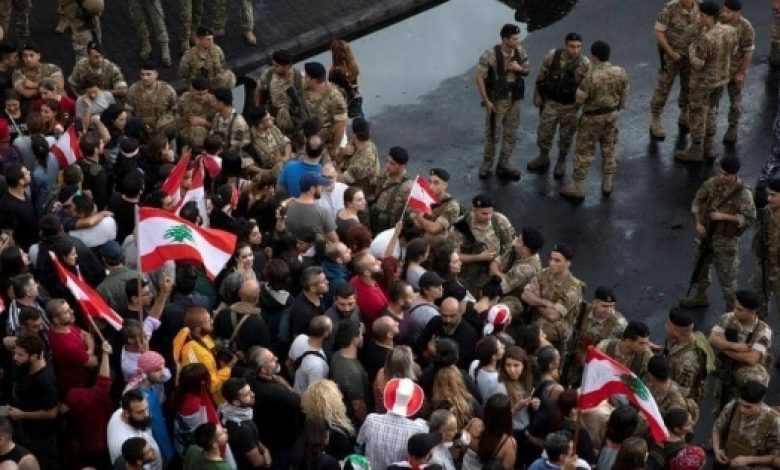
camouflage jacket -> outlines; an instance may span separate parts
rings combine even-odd
[[[25,80],[29,80],[38,84],[45,78],[59,78],[64,80],[63,72],[59,66],[49,63],[40,63],[38,69],[30,70],[24,67],[21,67],[14,70],[12,76],[12,82],[14,87],[18,86]]]
[[[751,23],[745,18],[741,16],[735,23],[724,23],[735,28],[737,40],[737,47],[734,48],[730,61],[730,76],[732,76],[739,70],[743,57],[747,54],[755,51],[755,31]]]
[[[379,178],[380,172],[379,156],[377,148],[373,142],[368,141],[366,146],[356,151],[347,160],[343,165],[343,174],[344,180],[347,184],[356,186],[362,189],[365,195],[372,194],[377,186],[377,182]]]
[[[83,94],[82,84],[84,79],[89,76],[96,77],[100,88],[104,90],[112,90],[120,88],[126,88],[128,85],[119,67],[112,62],[106,59],[102,59],[98,68],[92,68],[89,63],[88,58],[81,58],[75,65],[68,79],[68,83],[77,94]]]
[[[539,255],[535,254],[524,258],[519,258],[512,250],[505,255],[500,257],[499,263],[504,274],[501,275],[501,287],[504,295],[513,295],[519,298],[527,284],[534,280],[542,271],[541,263]]]
[[[195,117],[201,117],[212,123],[215,116],[215,111],[214,107],[215,99],[210,93],[202,104],[197,102],[191,92],[187,91],[182,94],[179,98],[176,105],[176,112],[179,130],[187,129],[191,127],[190,118]]]
[[[225,150],[229,149],[238,152],[242,152],[243,147],[251,143],[251,137],[249,131],[249,127],[242,115],[232,108],[230,116],[226,118],[217,112],[214,118],[212,132],[221,134],[225,140]]]
[[[456,224],[463,222],[471,232],[476,242],[484,244],[488,251],[492,251],[500,256],[505,256],[512,248],[512,244],[515,234],[514,228],[506,216],[496,211],[493,212],[492,218],[487,224],[479,225],[474,222],[474,213],[471,211],[465,215]],[[461,230],[456,228],[452,233],[452,241],[456,249],[463,249],[471,242],[466,234]]]
[[[780,272],[780,214],[774,216],[770,207],[764,207],[758,213],[756,228],[753,238],[751,247],[757,266],[761,261],[762,243],[766,243],[767,264],[769,269],[769,273],[775,274]],[[766,236],[766,242],[762,238]]]
[[[694,44],[693,54],[689,59],[692,66],[690,78],[690,83],[694,86],[709,88],[714,88],[725,85],[730,79],[730,61],[737,47],[737,33],[733,27],[722,23],[717,23],[702,33]]]
[[[555,304],[555,308],[567,321],[571,321],[582,298],[583,291],[585,287],[585,283],[580,280],[568,271],[558,276],[554,275],[549,268],[544,268],[536,279],[527,285],[528,288],[535,292],[541,297]]]
[[[577,97],[583,100],[582,105],[583,113],[603,108],[611,108],[622,109],[627,101],[629,90],[629,81],[625,70],[608,62],[603,62],[597,64],[588,76],[583,79],[577,91]]]
[[[737,407],[733,414],[732,411],[736,405],[736,401],[731,401],[723,409],[715,422],[713,431],[723,435],[728,430],[726,442],[721,443],[721,448],[725,450],[728,457],[733,458],[739,455],[780,455],[780,413],[763,402],[758,416],[750,417],[743,416]]]
[[[665,4],[658,16],[654,27],[655,31],[664,33],[669,44],[676,52],[684,56],[688,55],[688,48],[697,38],[699,34],[700,14],[698,2],[694,1],[691,8],[687,9],[677,0],[673,0]]]
[[[167,83],[163,81],[157,81],[153,90],[147,92],[144,88],[142,81],[137,81],[130,86],[125,101],[126,108],[136,116],[142,118],[145,124],[155,129],[160,129],[175,122],[175,117],[177,98],[175,90]]]
[[[717,175],[704,182],[697,192],[692,203],[691,211],[696,214],[708,214],[715,210],[736,216],[739,221],[738,225],[728,221],[717,222],[714,234],[725,236],[735,236],[741,234],[747,226],[752,225],[756,219],[756,210],[751,192],[743,186],[741,190],[727,200],[726,199],[735,189],[734,185],[725,183]],[[737,180],[736,184],[742,185],[741,180]],[[704,217],[705,226],[708,219]]]
[[[386,174],[381,175],[377,181],[373,194],[367,197],[369,201],[372,232],[376,234],[393,227],[399,220],[401,216],[412,187],[413,181],[405,173],[396,177],[391,177]]]
[[[667,359],[670,369],[670,376],[679,386],[681,392],[685,398],[692,398],[695,400],[700,400],[704,398],[706,375],[706,363],[702,363],[702,359],[701,352],[696,348],[695,339],[691,336],[690,342],[683,344],[676,344],[670,342],[667,346]]]
[[[189,49],[185,52],[181,59],[179,67],[179,75],[188,83],[198,76],[205,78],[212,86],[214,81],[227,67],[224,53],[220,47],[216,45],[212,45],[203,55],[197,46]]]
[[[305,90],[302,97],[304,105],[308,108],[309,114],[319,119],[322,124],[323,130],[327,130],[327,136],[321,132],[326,143],[330,143],[330,132],[336,121],[347,121],[347,108],[345,99],[336,86],[326,82],[324,91],[320,93],[316,93],[309,89]]]

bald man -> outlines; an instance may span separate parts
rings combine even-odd
[[[369,376],[370,383],[373,383],[377,373],[384,365],[386,356],[393,348],[395,344],[394,339],[400,332],[399,323],[390,317],[384,316],[376,319],[371,326],[371,334],[372,338],[363,348],[360,352],[360,358]]]
[[[261,310],[257,306],[260,297],[261,289],[260,284],[255,280],[246,280],[240,287],[238,293],[239,301],[222,310],[216,317],[214,323],[214,335],[218,338],[231,341],[235,345],[237,350],[246,353],[253,346],[271,347],[270,334],[266,323],[260,314]]]
[[[430,351],[433,349],[431,344],[435,339],[448,338],[452,340],[459,346],[459,367],[467,369],[474,356],[474,351],[479,335],[470,324],[462,319],[465,308],[455,297],[447,297],[442,301],[440,315],[433,317],[428,323],[414,345],[414,352],[427,360],[431,359]]]

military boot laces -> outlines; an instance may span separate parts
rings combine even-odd
[[[682,150],[676,150],[674,156],[675,159],[682,162],[703,162],[703,149],[701,143],[692,143],[690,147],[686,149]]]
[[[547,151],[541,151],[539,156],[527,163],[527,170],[530,172],[545,172],[549,169],[550,163],[549,155]]]
[[[736,142],[738,137],[737,130],[737,126],[729,126],[723,138],[723,143],[727,145],[732,145]]]
[[[653,115],[651,120],[650,127],[650,133],[653,138],[657,140],[665,140],[666,134],[663,125],[658,115]]]

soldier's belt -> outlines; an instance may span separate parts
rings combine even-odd
[[[584,111],[583,110],[583,115],[592,116],[602,115],[609,114],[618,110],[618,107],[599,107],[601,108],[596,108],[592,110]]]

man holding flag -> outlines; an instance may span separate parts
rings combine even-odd
[[[432,168],[429,173],[429,182],[423,186],[433,201],[429,207],[430,211],[412,211],[415,225],[425,231],[424,238],[432,248],[446,242],[452,227],[460,213],[460,205],[447,191],[450,174],[442,168]],[[425,181],[418,177],[421,182]]]

